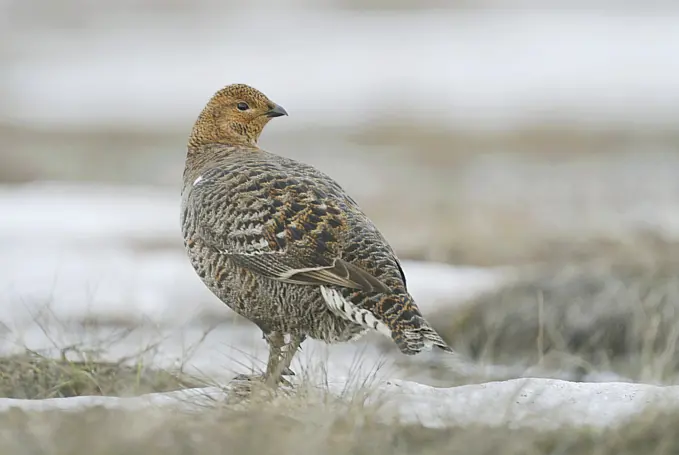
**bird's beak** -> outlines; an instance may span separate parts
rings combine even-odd
[[[276,104],[272,109],[267,112],[267,117],[272,117],[270,118],[282,116],[287,116],[288,114],[285,109],[281,106]]]

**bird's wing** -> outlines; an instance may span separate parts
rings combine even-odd
[[[235,263],[259,274],[271,278],[290,283],[313,285],[334,285],[372,292],[390,292],[390,288],[366,271],[339,258],[328,260],[321,256],[299,260],[292,259],[287,255],[282,255],[278,253],[260,253],[255,255],[241,254],[229,254]]]
[[[196,221],[196,233],[209,247],[230,258],[233,262],[262,276],[290,283],[313,285],[335,285],[372,292],[390,292],[390,288],[366,270],[342,259],[342,237],[347,225],[346,206],[335,193],[339,187],[319,185],[303,176],[277,176],[273,178],[255,174],[241,178],[242,182],[230,172],[219,175],[205,175],[191,190],[188,203]]]

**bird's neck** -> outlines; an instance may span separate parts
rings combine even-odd
[[[216,142],[208,143],[202,143],[199,145],[195,145],[189,142],[187,152],[183,177],[184,185],[190,184],[203,173],[208,169],[216,166],[222,161],[234,153],[243,152],[250,152],[255,153],[262,150],[256,144]]]
[[[192,129],[188,143],[190,148],[199,148],[204,145],[217,143],[221,144],[239,146],[256,146],[261,130],[257,125],[231,121],[220,121],[212,116],[202,113]]]

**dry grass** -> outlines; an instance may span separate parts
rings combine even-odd
[[[495,428],[481,426],[461,427],[457,426],[435,429],[378,418],[374,408],[358,406],[354,403],[301,395],[276,398],[272,401],[207,409],[198,414],[170,413],[151,409],[139,412],[115,411],[97,408],[75,413],[14,411],[0,414],[0,445],[5,452],[19,455],[38,453],[78,455],[133,454],[250,454],[355,454],[359,455],[402,454],[576,454],[615,455],[652,453],[658,455],[678,453],[679,439],[675,434],[679,419],[679,414],[657,415],[650,413],[638,416],[621,427],[600,433],[580,428],[564,428],[554,431],[517,430],[505,427]]]
[[[590,380],[608,371],[635,381],[669,383],[679,383],[679,318],[679,256],[669,254],[645,261],[639,257],[577,264],[547,266],[496,292],[489,292],[461,306],[447,308],[431,315],[430,320],[456,350],[473,359],[490,364],[511,366],[529,376],[554,376],[574,380]],[[453,384],[457,378],[445,368],[432,364],[432,375],[444,384]]]
[[[146,393],[165,392],[208,385],[213,382],[184,372],[185,362],[171,369],[160,368],[155,356],[163,337],[156,336],[145,342],[134,337],[150,329],[143,325],[105,325],[95,320],[87,319],[81,322],[67,322],[57,317],[49,303],[31,310],[35,328],[41,331],[46,343],[41,349],[4,352],[0,359],[0,398],[30,399],[63,398],[78,396],[134,396]],[[111,352],[117,347],[124,346],[131,339],[135,339],[134,347],[124,355],[115,355],[115,361],[111,361]],[[188,361],[197,346],[189,346],[186,355]],[[212,329],[208,327],[197,343],[202,342]]]
[[[492,153],[507,153],[518,156],[542,158],[548,156],[552,158],[571,158],[610,154],[619,155],[625,152],[642,150],[656,146],[665,146],[674,151],[679,143],[679,131],[674,130],[622,129],[603,129],[568,123],[552,124],[535,123],[521,127],[510,129],[487,130],[459,129],[447,124],[440,124],[409,119],[386,118],[379,121],[367,123],[349,135],[353,143],[361,145],[390,146],[413,159],[437,165],[458,163],[461,158]]]
[[[483,210],[474,213],[476,218],[470,217],[468,207],[453,207],[447,210],[435,211],[423,205],[418,217],[433,222],[414,226],[409,223],[397,224],[399,213],[388,213],[378,208],[375,217],[382,220],[387,237],[395,245],[401,258],[481,267],[518,266],[530,265],[537,262],[566,266],[573,263],[578,263],[606,258],[625,259],[640,256],[646,257],[679,255],[679,242],[674,238],[667,238],[657,231],[633,229],[607,234],[596,230],[593,225],[591,231],[570,232],[563,228],[558,232],[550,232],[541,226],[529,207],[523,209]]]
[[[172,372],[156,368],[139,361],[131,365],[121,362],[107,362],[90,358],[80,361],[74,361],[66,358],[54,359],[31,352],[5,357],[0,359],[0,397],[28,399],[59,398],[89,395],[129,396],[144,393],[169,391],[198,386],[206,384],[181,372]]]

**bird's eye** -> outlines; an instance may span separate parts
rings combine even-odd
[[[249,109],[249,107],[247,103],[243,102],[239,102],[237,105],[237,108],[241,111],[245,111]]]

